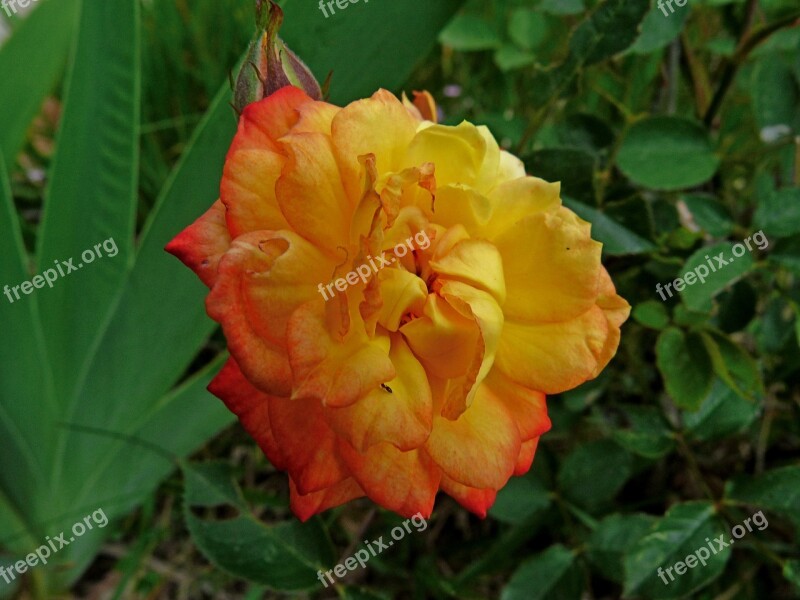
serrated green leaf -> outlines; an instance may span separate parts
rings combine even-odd
[[[703,441],[718,439],[735,434],[743,430],[754,421],[759,411],[759,406],[755,403],[745,400],[718,379],[714,383],[710,393],[696,412],[685,412],[683,416],[683,422],[690,436]]]
[[[800,528],[800,466],[793,465],[774,469],[765,472],[759,476],[738,476],[726,484],[725,497],[727,501],[745,503],[766,510],[771,510],[789,517]]]
[[[303,524],[295,520],[268,525],[258,520],[250,513],[234,480],[229,466],[221,463],[191,464],[183,465],[185,481],[184,516],[194,541],[206,557],[216,565],[234,575],[269,587],[274,590],[289,592],[309,589],[321,585],[316,573],[334,560],[332,547],[319,520],[315,519]],[[220,520],[198,516],[199,509],[217,508],[224,505],[235,516]]]
[[[734,228],[734,223],[729,213],[713,196],[697,194],[686,194],[682,199],[692,216],[697,225],[709,234],[715,237],[724,237],[732,233]]]
[[[559,65],[552,69],[539,71],[532,94],[536,104],[544,105],[551,99],[560,95],[583,68],[607,59],[624,50],[633,43],[638,33],[638,27],[649,9],[649,0],[606,0],[585,20],[577,28],[570,39],[568,57]],[[563,4],[562,0],[557,0],[558,4]]]
[[[630,453],[616,444],[608,440],[599,440],[580,445],[566,457],[559,471],[558,478],[559,486],[565,497],[573,502],[590,510],[597,509],[613,499],[632,474],[633,461]],[[596,477],[597,473],[603,471],[604,477]]]
[[[766,194],[759,194],[759,202],[754,217],[754,228],[762,230],[764,235],[770,240],[792,236],[800,233],[800,188],[785,188]]]
[[[507,72],[533,64],[536,58],[530,53],[510,45],[504,45],[495,52],[494,57],[495,63],[502,72]]]
[[[712,177],[718,168],[719,160],[715,154],[707,133],[700,125],[682,118],[657,116],[648,118],[638,122],[629,129],[622,143],[617,158],[618,167],[635,183],[648,188],[659,190],[677,190],[699,185]]]
[[[557,544],[523,563],[513,574],[508,584],[504,587],[500,596],[501,600],[535,600],[551,598],[558,598],[562,600],[580,600],[582,586],[575,565],[575,558],[572,552],[561,544]]]
[[[800,85],[792,69],[791,62],[776,54],[770,54],[758,60],[752,73],[753,110],[763,141],[771,142],[780,137],[788,137],[800,127]]]
[[[655,245],[617,223],[601,211],[567,197],[562,197],[563,204],[569,208],[579,216],[592,224],[592,237],[602,243],[604,253],[611,255],[630,255],[646,253],[656,249]]]
[[[728,546],[714,553],[709,549],[707,539],[715,538],[725,531],[716,517],[714,507],[706,502],[691,502],[672,506],[663,517],[657,521],[649,532],[641,538],[626,554],[624,561],[625,578],[624,595],[660,599],[683,597],[702,588],[721,574],[729,558],[731,550]],[[680,575],[673,568],[676,563],[685,561],[687,557],[705,549],[702,554],[707,555],[705,566],[697,562],[693,568],[682,567],[687,570]],[[725,542],[730,537],[726,533]],[[713,549],[718,549],[715,543]]]
[[[531,474],[511,478],[505,487],[498,492],[495,502],[488,512],[491,517],[502,522],[516,525],[522,523],[538,512],[546,510],[550,505],[550,496],[549,492],[540,480]]]
[[[629,425],[627,428],[614,428],[611,433],[614,440],[621,446],[630,452],[651,460],[660,458],[674,448],[674,439],[671,430],[658,409],[646,406],[622,406],[621,408]]]
[[[679,35],[690,12],[688,8],[684,10],[679,9],[673,14],[665,15],[666,5],[662,11],[655,2],[641,25],[641,32],[629,52],[637,54],[647,54],[666,47]]]
[[[663,329],[670,323],[670,317],[663,303],[655,300],[649,300],[635,306],[632,312],[632,316],[636,321],[645,326],[657,330]]]
[[[714,370],[723,382],[741,397],[752,402],[764,394],[763,383],[757,364],[746,351],[725,336],[717,333],[701,332],[700,335],[711,358]]]
[[[686,334],[679,329],[671,327],[661,332],[658,338],[656,348],[657,366],[662,375],[667,391],[678,406],[690,410],[696,410],[710,391],[713,380],[712,362],[701,337],[692,333]]]
[[[713,298],[721,291],[737,281],[753,268],[754,258],[743,243],[721,242],[710,246],[703,247],[693,253],[680,271],[679,278],[685,285],[680,292],[683,301],[689,309],[699,312],[710,312],[713,307]],[[751,247],[756,249],[756,245],[751,242]],[[672,289],[677,290],[676,283]]]
[[[502,40],[492,26],[483,19],[477,16],[468,14],[463,14],[455,17],[439,34],[439,40],[441,44],[462,52],[486,50],[499,48]]]
[[[592,563],[597,566],[602,576],[620,584],[624,582],[624,573],[623,560],[626,553],[634,545],[651,529],[656,520],[655,516],[639,513],[633,514],[614,514],[604,518],[592,532],[587,542],[587,556]]]

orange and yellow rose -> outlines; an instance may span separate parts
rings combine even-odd
[[[544,396],[565,391],[597,376],[615,353],[630,306],[618,294],[601,261],[601,244],[590,238],[590,226],[561,204],[558,186],[527,175],[520,160],[501,150],[487,129],[465,122],[457,126],[436,125],[433,101],[426,93],[402,102],[386,90],[342,108],[313,99],[291,85],[245,108],[225,165],[219,201],[167,246],[209,286],[207,313],[222,326],[232,356],[210,387],[238,417],[276,467],[289,473],[292,509],[301,520],[362,495],[403,516],[430,515],[439,489],[482,517],[510,477],[529,470],[540,436],[550,428]],[[417,248],[326,302],[317,289],[419,233],[432,240],[427,249]]]

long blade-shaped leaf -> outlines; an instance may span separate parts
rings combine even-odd
[[[137,191],[140,95],[140,35],[139,2],[132,0],[101,2],[85,0],[82,6],[79,35],[68,80],[64,114],[45,203],[45,213],[39,241],[39,270],[61,267],[64,273],[51,288],[39,291],[42,321],[46,331],[58,390],[62,398],[69,398],[82,369],[83,363],[113,303],[133,256],[133,236]],[[63,262],[74,260],[74,272]]]
[[[75,272],[65,272],[52,288],[40,292],[40,313],[48,344],[57,391],[63,407],[60,413],[66,422],[72,421],[76,408],[74,389],[116,299],[133,257],[133,240],[137,192],[140,95],[140,5],[138,0],[122,0],[102,4],[87,0],[82,5],[79,34],[67,87],[65,109],[45,205],[45,215],[39,240],[39,269],[69,268],[64,262],[74,258]],[[63,477],[83,475],[69,467],[66,451],[70,437],[68,430],[58,429],[52,433],[58,443],[50,458],[53,485],[58,491]],[[58,514],[55,507],[44,507],[40,518]]]
[[[6,495],[6,503],[20,515],[26,514],[24,509],[37,494],[46,494],[48,488],[45,450],[49,446],[36,440],[34,434],[47,419],[52,408],[47,402],[53,397],[48,386],[51,380],[47,368],[43,340],[36,313],[36,298],[21,294],[20,284],[30,278],[26,265],[26,255],[22,240],[5,170],[0,167],[0,270],[4,292],[0,297],[0,328],[3,338],[0,348],[0,454],[3,466],[0,470],[0,496]],[[0,521],[0,540],[15,532],[3,528],[19,525],[20,516],[12,521]]]
[[[0,116],[2,123],[0,130],[0,148],[8,164],[12,164],[24,141],[26,130],[39,109],[45,96],[52,90],[65,65],[79,5],[79,0],[42,0],[41,4],[16,30],[0,51],[0,71],[3,75],[4,84],[0,88]]]

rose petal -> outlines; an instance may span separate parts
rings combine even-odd
[[[297,310],[291,318],[288,329],[289,355],[294,381],[293,398],[315,398],[326,406],[343,407],[357,402],[379,387],[383,383],[396,377],[397,373],[389,357],[390,342],[387,335],[376,335],[373,339],[367,336],[361,316],[356,309],[350,312],[351,326],[348,333],[342,338],[330,329],[326,319],[325,308],[316,303],[308,303]]]
[[[397,370],[397,376],[353,405],[343,408],[331,408],[325,411],[325,417],[332,428],[357,450],[362,452],[375,445],[384,442],[392,444],[402,451],[409,451],[422,445],[430,435],[432,424],[432,396],[425,371],[411,352],[402,336],[395,334],[392,338],[392,345],[389,357]]]
[[[218,199],[208,211],[173,239],[165,248],[167,252],[171,253],[197,274],[200,279],[209,287],[213,286],[217,278],[218,264],[223,254],[229,249],[231,240],[225,221],[225,206]]]
[[[338,437],[328,425],[324,418],[323,408],[318,401],[312,399],[304,400],[293,400],[286,398],[277,398],[269,403],[270,421],[275,440],[280,447],[286,460],[287,469],[300,494],[307,494],[328,488],[348,478],[350,473],[337,452]]]
[[[294,481],[290,478],[290,503],[292,511],[300,521],[305,522],[313,516],[357,498],[364,496],[364,492],[355,480],[351,478],[346,479],[327,488],[304,495],[300,494]]]
[[[599,307],[594,306],[584,314],[565,322],[534,325],[524,324],[512,321],[506,321],[496,355],[495,364],[505,375],[524,386],[550,394],[560,393],[573,388],[594,377],[602,358],[609,333],[609,325],[604,313]]]
[[[508,320],[532,323],[557,322],[575,318],[589,310],[596,302],[598,292],[601,244],[590,238],[590,225],[564,207],[529,215],[492,240],[502,256],[507,295],[503,309]]]
[[[479,489],[466,486],[443,475],[441,483],[441,489],[468,510],[474,513],[482,519],[486,518],[488,509],[494,504],[498,490],[490,489]]]
[[[209,385],[209,391],[223,401],[231,412],[237,416],[245,429],[256,441],[264,453],[277,470],[286,470],[286,461],[281,448],[275,440],[270,424],[269,411],[269,403],[273,398],[253,386],[244,376],[235,360],[231,357],[227,361],[220,372]]]
[[[283,171],[276,184],[276,191],[280,208],[292,229],[333,258],[337,257],[337,247],[348,239],[350,223],[356,202],[346,196],[337,164],[333,158],[330,137],[320,133],[292,133],[280,139],[288,159]]]
[[[356,480],[372,500],[387,509],[409,518],[419,513],[426,519],[430,517],[441,478],[441,471],[425,452],[421,450],[402,452],[392,445],[385,443],[376,445],[361,453],[352,448],[348,443],[342,440],[339,445],[341,455]]]
[[[498,490],[504,486],[513,473],[521,447],[519,432],[513,417],[504,405],[485,390],[483,385],[479,387],[472,404],[456,421],[434,416],[434,426],[430,437],[425,446],[426,450],[445,475],[459,483],[473,488]]]
[[[342,180],[350,198],[359,198],[362,190],[362,171],[358,162],[358,156],[369,154],[375,155],[378,175],[399,171],[406,148],[415,134],[418,122],[395,96],[385,90],[379,90],[370,98],[351,103],[337,114],[332,123],[332,136],[335,155],[342,172]],[[407,166],[420,166],[416,164]]]

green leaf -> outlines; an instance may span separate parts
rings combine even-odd
[[[351,6],[338,22],[323,18],[320,12],[301,2],[286,2],[284,8],[285,17],[280,33],[289,46],[312,70],[321,82],[333,71],[329,102],[341,104],[369,96],[381,87],[396,91],[408,80],[414,69],[435,47],[438,34],[462,4],[462,0],[437,0],[409,10],[407,5],[401,2],[375,2]]]
[[[629,452],[609,440],[601,440],[587,443],[579,446],[567,456],[560,468],[558,476],[559,485],[565,497],[574,503],[592,510],[599,508],[613,499],[632,474],[633,462]],[[595,475],[600,472],[604,472],[603,478]]]
[[[570,15],[579,14],[585,10],[585,5],[584,0],[542,0],[538,8],[543,12],[558,15]]]
[[[674,307],[673,319],[676,325],[688,328],[694,328],[707,325],[709,318],[709,314],[701,312],[690,311],[684,304],[679,304]]]
[[[622,585],[624,578],[624,572],[623,561],[625,553],[649,531],[657,519],[653,516],[640,513],[632,514],[614,514],[604,518],[592,532],[587,543],[587,556],[592,563],[597,566],[599,572],[606,578]]]
[[[626,554],[624,561],[625,579],[624,596],[635,596],[655,599],[683,597],[700,589],[715,579],[722,573],[732,550],[727,546],[715,553],[709,547],[707,539],[711,540],[713,550],[717,551],[718,546],[712,542],[724,530],[715,515],[714,507],[706,502],[690,502],[672,506],[663,517],[656,522],[651,531],[634,544]],[[673,568],[679,561],[683,563],[688,559],[695,565],[690,569],[684,564],[681,570],[687,570],[681,575]],[[706,565],[696,562],[702,557]],[[723,541],[728,542],[728,534]]]
[[[592,224],[592,238],[603,243],[603,250],[605,254],[614,256],[621,255],[632,255],[645,253],[655,250],[655,245],[624,227],[620,225],[601,211],[566,197],[562,197],[563,204],[569,208],[579,216]]]
[[[688,194],[681,197],[692,216],[695,222],[702,230],[715,237],[724,237],[731,234],[734,229],[734,223],[728,211],[718,202],[714,196],[698,194]]]
[[[663,456],[674,448],[674,441],[672,432],[659,410],[653,407],[645,406],[621,406],[628,424],[628,428],[615,428],[610,432],[615,442],[630,452],[651,460],[657,459]]]
[[[97,339],[133,258],[133,240],[137,199],[140,95],[140,3],[134,0],[110,3],[84,2],[76,51],[67,84],[65,107],[57,142],[57,147],[46,195],[44,216],[38,241],[38,266],[41,271],[54,268],[54,263],[74,259],[76,271],[59,278],[52,288],[38,291],[41,317],[53,363],[55,379],[59,392],[66,400],[70,398],[86,367],[86,359]],[[73,420],[68,409],[67,421]]]
[[[728,502],[744,503],[762,509],[774,511],[790,518],[800,528],[800,466],[792,465],[767,471],[759,476],[739,476],[726,484],[725,497]]]
[[[661,332],[656,343],[657,366],[662,376],[667,391],[678,406],[690,410],[696,410],[710,391],[713,380],[712,363],[701,337],[693,333],[686,334],[680,329],[671,327]]]
[[[3,127],[0,131],[0,153],[4,154],[9,168],[14,162],[23,144],[28,127],[39,110],[46,95],[52,92],[66,62],[80,4],[78,0],[41,0],[40,5],[30,16],[23,21],[0,51],[0,69],[5,83],[0,88],[0,113],[3,117]]]
[[[754,329],[757,345],[757,352],[765,354],[777,353],[787,346],[791,347],[791,341],[794,337],[792,322],[798,323],[795,315],[797,311],[793,308],[791,303],[783,298],[774,296],[766,302],[760,318],[756,323]]]
[[[504,488],[499,491],[494,504],[489,511],[490,516],[502,522],[517,525],[523,522],[538,512],[546,510],[551,504],[549,492],[539,479],[530,474],[520,477],[512,477]]]
[[[710,312],[713,307],[713,299],[718,293],[738,280],[753,268],[754,258],[743,243],[721,242],[710,246],[702,247],[690,256],[681,271],[682,275],[678,278],[686,284],[680,292],[683,301],[689,309],[700,312]],[[752,248],[757,247],[751,243]],[[672,284],[674,289],[678,289]]]
[[[758,60],[752,72],[752,77],[753,110],[763,142],[771,142],[780,137],[788,137],[800,127],[800,84],[791,67],[791,62],[773,53]]]
[[[704,332],[700,333],[707,350],[712,360],[714,370],[723,382],[741,397],[748,400],[753,401],[764,395],[764,387],[760,372],[756,363],[745,350],[725,336],[715,332]]]
[[[50,447],[49,439],[36,441],[34,433],[45,427],[52,428],[56,410],[53,404],[52,382],[47,360],[43,333],[36,312],[36,296],[15,298],[11,289],[8,294],[0,295],[0,320],[3,330],[3,342],[0,346],[0,453],[3,457],[3,467],[0,471],[0,497],[17,516],[13,519],[16,524],[28,523],[30,516],[28,510],[31,499],[47,489],[49,476],[43,467]],[[0,168],[0,271],[3,275],[3,286],[13,287],[30,278],[27,266],[27,258],[21,235],[5,168]],[[16,528],[3,530],[3,538]],[[0,166],[3,157],[0,152]]]
[[[187,368],[216,325],[205,314],[204,298],[208,290],[191,271],[163,250],[167,242],[210,207],[216,198],[225,155],[235,130],[236,122],[227,103],[231,93],[227,86],[219,94],[188,144],[178,164],[164,187],[140,237],[140,245],[135,263],[98,347],[81,392],[85,398],[102,398],[110,389],[116,389],[117,402],[112,406],[96,407],[107,424],[123,424],[150,408],[156,400],[165,394]],[[153,290],[170,290],[163,294],[150,293]],[[116,359],[125,355],[125,362]]]
[[[696,186],[710,179],[716,171],[720,161],[715,155],[706,131],[700,126],[691,121],[682,118],[657,116],[645,119],[634,124],[629,130],[622,143],[617,158],[618,167],[636,184],[658,190],[676,190]]]
[[[800,559],[785,560],[782,573],[784,577],[793,584],[796,592],[800,592]]]
[[[679,35],[690,12],[688,8],[684,10],[678,9],[675,14],[670,14],[666,19],[664,13],[655,2],[642,23],[641,32],[629,52],[637,54],[647,54],[666,47]]]
[[[502,72],[507,72],[533,64],[535,60],[534,56],[528,52],[517,48],[511,45],[504,45],[496,51],[494,55],[494,59],[495,63]]]
[[[439,42],[444,45],[463,52],[495,49],[501,47],[501,39],[489,23],[477,16],[466,14],[461,14],[452,19],[439,35]]]
[[[525,8],[520,8],[513,11],[509,17],[508,30],[508,34],[512,41],[520,47],[529,50],[536,49],[546,40],[548,33],[548,21],[537,11]]]
[[[556,544],[545,551],[524,562],[513,574],[508,584],[504,587],[500,596],[501,600],[542,600],[550,598],[557,598],[563,600],[579,600],[581,596],[582,586],[579,573],[575,564],[575,557],[571,551],[560,544]]]
[[[710,393],[696,412],[684,412],[682,419],[687,431],[691,437],[704,441],[719,439],[737,434],[749,426],[755,419],[759,412],[759,406],[742,398],[720,380],[716,379]]]
[[[607,0],[585,21],[576,29],[570,41],[570,56],[568,61],[578,62],[583,66],[591,65],[613,56],[629,47],[636,38],[639,26],[648,11],[649,5],[648,0]],[[561,0],[553,0],[553,3],[566,4]]]
[[[510,13],[508,24],[508,32],[509,36],[516,46],[529,52],[538,64],[548,64],[563,47],[562,40],[566,39],[568,30],[563,20],[543,13],[541,7],[535,9],[519,8]]]
[[[233,479],[230,466],[220,463],[203,464],[186,464],[183,468],[185,480],[184,516],[191,535],[198,547],[213,564],[236,576],[285,592],[301,591],[321,585],[316,573],[334,560],[333,549],[318,518],[303,524],[295,520],[268,525],[254,518]],[[231,517],[219,519],[212,518],[220,511]]]
[[[543,105],[560,95],[580,72],[586,67],[611,57],[627,48],[636,38],[639,25],[649,8],[649,0],[606,0],[585,20],[577,28],[570,39],[568,55],[564,62],[554,69],[539,71],[532,93],[534,101],[537,105]],[[551,6],[555,4],[564,5],[563,0],[554,0]]]
[[[754,227],[763,231],[769,240],[787,237],[800,233],[800,188],[786,188],[767,194],[759,194],[759,202],[754,217]]]
[[[643,325],[650,328],[659,330],[663,329],[669,325],[670,319],[669,315],[663,303],[655,300],[649,300],[635,306],[632,313],[633,318],[638,322]]]

